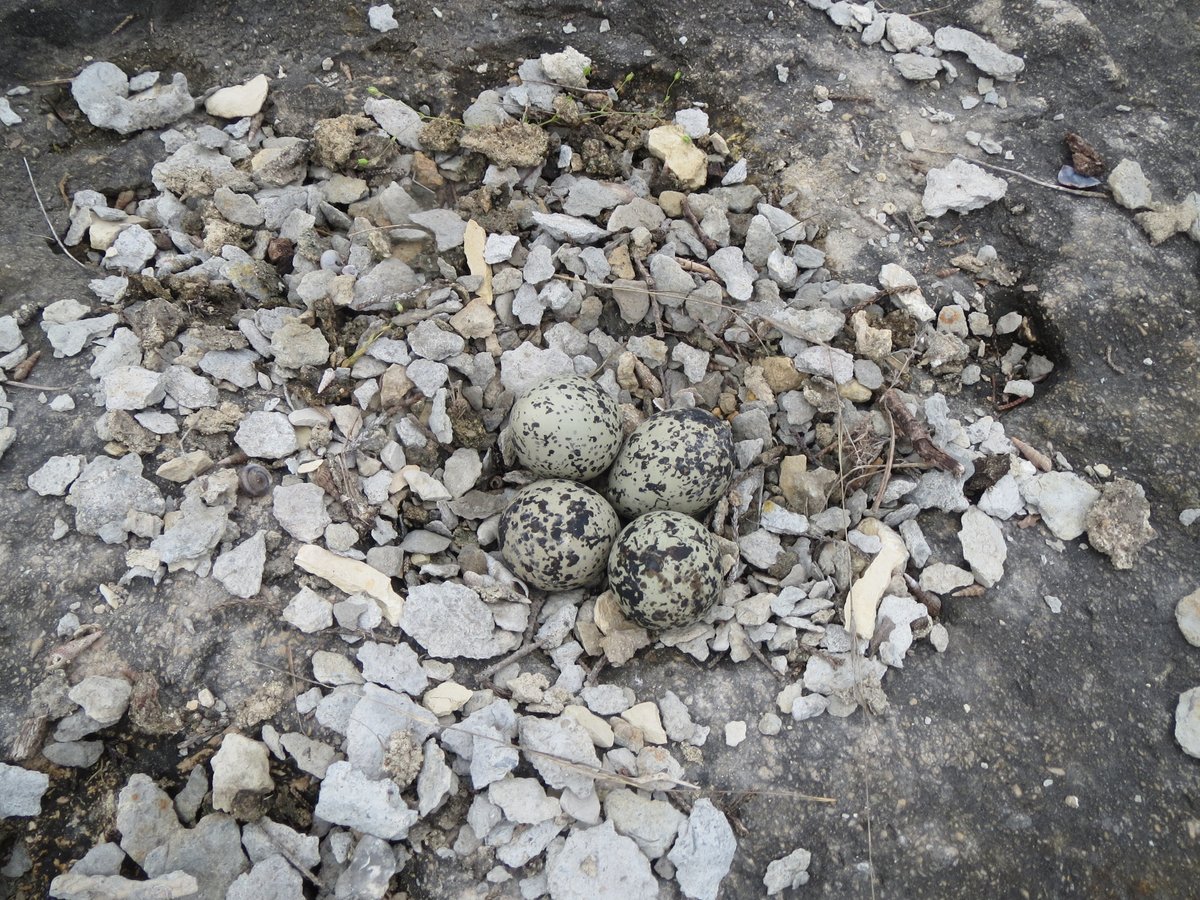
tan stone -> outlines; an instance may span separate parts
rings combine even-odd
[[[610,749],[614,744],[615,738],[613,728],[603,719],[591,712],[585,707],[577,705],[566,706],[563,711],[563,715],[576,721],[589,735],[594,745],[603,749]]]
[[[269,83],[265,74],[259,74],[243,84],[220,89],[211,95],[205,102],[205,109],[208,114],[219,118],[236,119],[254,115],[260,111],[268,94]]]
[[[467,224],[464,233],[464,250],[470,274],[481,279],[481,285],[477,293],[478,299],[489,306],[493,303],[492,275],[491,268],[484,260],[484,251],[487,235],[482,226],[472,218]],[[488,330],[480,337],[492,332]]]
[[[783,458],[780,467],[780,488],[788,508],[795,512],[810,516],[819,513],[827,507],[830,491],[838,480],[837,473],[821,467],[807,472],[807,459],[802,456],[792,456]]]
[[[844,384],[838,386],[838,393],[842,397],[856,403],[861,403],[869,401],[873,395],[871,390],[865,387],[856,380],[852,380]]]
[[[777,393],[799,389],[803,383],[805,377],[797,371],[791,358],[784,356],[765,357],[757,362],[762,369],[764,378],[772,390]]]
[[[667,736],[662,726],[660,712],[656,704],[650,700],[631,707],[620,715],[623,719],[641,730],[644,739],[647,743],[663,745],[667,743]]]
[[[686,134],[682,128],[676,125],[663,125],[650,130],[647,134],[646,140],[647,148],[651,155],[663,161],[666,167],[684,187],[694,190],[704,187],[707,180],[707,157]]]
[[[632,628],[616,631],[609,635],[602,637],[600,643],[605,655],[613,667],[620,667],[633,658],[638,650],[649,645],[651,641],[646,630],[641,628]]]
[[[621,244],[609,253],[607,259],[614,277],[622,279],[632,279],[636,277],[636,273],[632,263],[627,244]]]
[[[661,192],[658,198],[658,202],[660,206],[669,217],[674,218],[680,218],[683,214],[682,205],[686,195],[681,192],[668,190]]]
[[[473,695],[471,690],[453,681],[446,681],[427,691],[422,700],[422,705],[436,716],[440,717],[449,715],[460,710]]]
[[[866,534],[880,537],[883,546],[859,579],[851,586],[846,603],[846,623],[848,628],[852,628],[861,641],[869,641],[873,636],[878,605],[895,573],[903,570],[908,558],[908,551],[904,542],[897,533],[877,519],[866,518],[859,525],[859,530]]]
[[[156,471],[156,475],[166,480],[178,483],[183,483],[208,470],[213,464],[212,458],[206,451],[197,450],[182,455],[163,464]]]
[[[449,324],[459,335],[467,339],[486,338],[494,335],[496,316],[488,302],[484,302],[482,295],[472,300],[461,310],[450,317]]]

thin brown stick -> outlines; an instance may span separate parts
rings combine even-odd
[[[718,280],[718,277],[714,270],[710,267],[701,263],[685,258],[676,258],[676,262],[680,267],[686,271],[702,275],[713,280]]]
[[[893,469],[896,438],[895,429],[895,423],[889,411],[889,423],[891,434],[888,446],[888,453],[880,485],[872,506],[872,515],[877,514],[880,510],[891,475]]]
[[[1095,198],[1108,199],[1110,194],[1068,188],[1064,186],[1038,179],[1016,170],[996,165],[982,160],[965,157],[955,152],[954,157],[961,160],[1019,178],[1036,185],[1076,196]]]
[[[719,248],[718,244],[703,231],[700,223],[691,207],[687,197],[685,195],[681,202],[681,208],[685,218],[694,230],[702,244],[710,255],[717,252]]]
[[[478,683],[490,681],[493,676],[507,666],[522,659],[541,648],[541,644],[533,639],[538,623],[538,618],[544,601],[544,597],[532,602],[527,625],[523,637],[521,646],[505,657],[481,671],[476,677]]]
[[[913,445],[919,456],[939,469],[961,475],[965,469],[960,463],[935,444],[927,429],[915,417],[908,409],[894,389],[889,389],[882,395],[882,401],[885,407],[891,414],[895,423]]]
[[[52,236],[62,251],[64,255],[77,265],[87,271],[88,267],[70,254],[56,231],[45,207],[37,187],[30,167],[26,158],[22,157],[33,192]]]

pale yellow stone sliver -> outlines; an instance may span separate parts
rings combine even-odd
[[[894,574],[903,571],[908,559],[908,550],[902,539],[896,532],[876,519],[864,519],[858,527],[862,533],[879,537],[884,545],[858,580],[851,586],[846,603],[846,622],[860,640],[869,641],[873,636],[878,606]]]
[[[347,594],[364,593],[376,600],[388,622],[394,626],[398,625],[404,606],[404,599],[393,590],[388,576],[363,562],[339,556],[317,545],[305,543],[297,553],[295,561],[297,566],[328,581]]]

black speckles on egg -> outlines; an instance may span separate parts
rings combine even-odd
[[[521,464],[541,477],[587,480],[595,477],[609,467],[619,451],[622,434],[619,410],[614,400],[592,381],[579,376],[564,376],[547,380],[537,385],[515,403],[510,417],[509,438]]]
[[[728,490],[734,471],[732,434],[728,425],[706,411],[697,409],[672,409],[651,416],[635,430],[619,453],[609,474],[607,496],[612,505],[624,516],[633,517],[654,510],[670,510],[692,514],[700,512],[710,506]]]
[[[619,522],[609,503],[598,493],[585,486],[562,479],[551,479],[534,483],[521,490],[504,511],[498,529],[500,551],[515,575],[535,586],[552,592],[595,584],[602,577],[612,544],[619,530]]]
[[[609,582],[623,614],[633,622],[655,630],[687,625],[700,620],[717,601],[721,590],[721,579],[716,542],[705,528],[689,516],[671,511],[655,511],[637,518],[624,529],[613,544],[608,563]]]

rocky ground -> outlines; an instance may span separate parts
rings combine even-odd
[[[34,897],[91,850],[55,892],[138,890],[105,878],[157,876],[163,896],[263,896],[261,885],[341,896],[579,896],[610,875],[626,895],[751,896],[762,894],[1190,896],[1200,832],[1196,735],[1200,665],[1194,592],[1197,489],[1196,243],[1187,237],[1193,173],[1196,27],[1183,5],[962,4],[903,19],[844,4],[739,4],[698,14],[684,5],[498,3],[492,13],[458,2],[402,13],[309,4],[285,18],[250,5],[11,8],[0,23],[6,97],[0,364],[13,380],[27,353],[43,352],[22,386],[6,385],[0,475],[8,521],[0,548],[5,573],[0,850],[3,891]],[[735,494],[704,520],[720,538],[728,584],[709,625],[648,636],[593,590],[526,597],[500,567],[489,523],[526,476],[495,438],[512,402],[546,374],[585,373],[621,402],[628,424],[669,403],[719,410],[736,440]],[[1069,154],[1068,130],[1099,152],[1102,187],[1086,195],[1054,189]],[[69,84],[92,59],[162,76],[154,103],[114,99],[109,68]],[[906,412],[967,472],[933,471]],[[861,620],[841,610],[851,578],[875,593]],[[465,121],[460,148],[424,127],[437,115]],[[879,490],[891,423],[901,422],[889,491]],[[497,671],[482,670],[532,635],[539,649]],[[22,157],[58,234],[84,266],[68,260],[50,236]],[[845,487],[845,460],[871,466],[872,481]],[[209,93],[246,82],[248,98]]]

